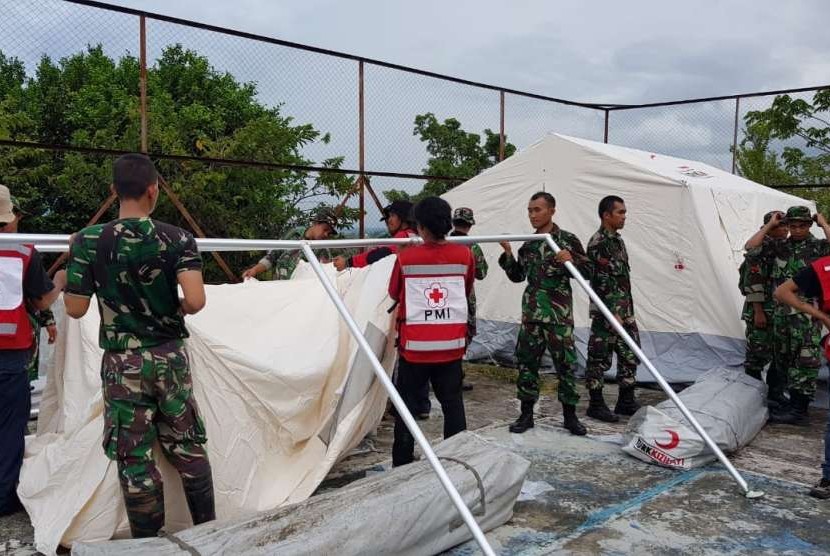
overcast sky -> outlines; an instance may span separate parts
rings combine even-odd
[[[518,89],[577,100],[628,103],[816,85],[830,82],[830,3],[825,0],[765,1],[756,0],[675,2],[634,0],[627,2],[555,2],[548,0],[515,2],[423,0],[417,2],[306,0],[299,2],[260,0],[175,0],[121,1],[114,3],[319,46]]]
[[[587,3],[542,1],[496,2],[482,0],[397,2],[393,1],[159,0],[114,0],[117,4],[382,60],[500,86],[578,101],[626,104],[830,84],[830,0],[695,2],[640,1]],[[329,144],[316,143],[304,151],[315,162],[331,156],[345,156],[345,168],[357,168],[357,63],[152,20],[148,21],[148,50],[151,63],[167,45],[178,43],[207,57],[217,70],[229,72],[241,81],[256,83],[260,101],[333,136]],[[418,113],[433,112],[440,118],[457,117],[467,131],[499,130],[498,93],[372,66],[366,66],[366,168],[421,174],[427,158],[424,146],[413,134],[413,120]],[[0,21],[0,50],[24,60],[30,71],[43,53],[57,59],[83,50],[88,44],[101,44],[111,57],[138,53],[138,18],[54,0],[3,3],[6,11]],[[730,171],[735,103],[725,102],[610,113],[609,142],[702,161]],[[604,124],[602,112],[507,95],[505,115],[507,139],[522,149],[551,131],[602,141]],[[384,179],[377,189],[421,187],[415,180]],[[742,101],[741,118],[749,110],[767,108],[772,97]]]

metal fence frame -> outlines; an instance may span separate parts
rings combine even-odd
[[[367,191],[379,210],[381,202],[367,178],[374,177],[445,181],[452,183],[459,183],[474,176],[459,177],[439,176],[366,168],[365,99],[365,66],[372,66],[389,69],[493,92],[498,95],[499,147],[499,161],[504,159],[508,120],[505,113],[509,110],[509,97],[531,99],[588,110],[599,111],[603,117],[602,137],[606,144],[613,135],[612,113],[654,108],[735,100],[735,115],[732,132],[732,173],[736,172],[736,152],[738,145],[740,105],[742,99],[783,94],[811,92],[830,88],[829,85],[640,104],[617,104],[574,101],[461,78],[374,59],[241,31],[92,0],[60,0],[66,3],[135,16],[137,20],[139,50],[140,144],[135,147],[158,160],[197,161],[222,166],[242,166],[267,169],[277,169],[318,173],[323,171],[357,176],[355,191],[361,216],[358,225],[358,237],[365,237],[366,196]],[[358,158],[357,168],[342,168],[336,169],[282,164],[278,161],[266,160],[240,160],[176,155],[160,152],[148,152],[147,55],[148,38],[146,28],[148,19],[313,53],[353,61],[356,66],[358,101],[355,111],[358,124],[357,146]],[[117,156],[127,151],[104,148],[91,148],[22,141],[0,140],[0,146],[37,148],[46,150]],[[788,188],[807,187],[828,187],[830,184],[780,184],[772,187]]]

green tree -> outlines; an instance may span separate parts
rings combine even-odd
[[[258,102],[255,84],[238,82],[232,75],[215,70],[206,58],[178,45],[167,47],[148,73],[149,152],[231,159],[247,159],[302,166],[315,164],[303,155],[303,149],[316,141],[327,143],[330,138],[310,124],[299,124],[283,113],[282,106],[267,107]],[[44,56],[31,77],[27,77],[21,62],[0,53],[0,137],[77,146],[134,150],[140,145],[139,62],[129,54],[113,61],[97,46],[55,62]],[[209,236],[278,238],[292,226],[306,223],[309,213],[320,204],[342,196],[353,187],[353,178],[332,171],[317,175],[304,172],[192,162],[155,161],[162,175]],[[85,225],[109,193],[112,157],[73,153],[56,153],[35,149],[7,148],[0,150],[0,181],[6,183],[31,215],[23,226],[30,232],[69,233]],[[164,194],[154,216],[189,229],[187,223]],[[236,268],[244,268],[255,254],[227,254],[230,265]],[[206,257],[208,280],[223,280],[210,257]],[[342,164],[343,157],[335,157],[316,163],[333,170]],[[346,223],[355,220],[357,211],[347,210],[343,216]]]
[[[419,136],[420,140],[425,143],[429,157],[427,166],[423,171],[428,175],[454,177],[459,181],[437,180],[428,180],[420,192],[413,196],[402,190],[384,191],[384,195],[390,200],[405,199],[416,201],[428,196],[439,196],[465,180],[496,164],[499,160],[499,152],[500,136],[489,129],[484,129],[484,142],[479,134],[464,131],[459,121],[453,117],[440,122],[432,112],[415,116],[413,135]],[[505,141],[505,158],[515,153],[517,147]]]
[[[823,90],[815,93],[811,102],[786,95],[778,95],[767,110],[748,112],[744,119],[746,127],[745,137],[738,149],[736,156],[741,175],[765,185],[788,184],[827,184],[830,180],[830,90]],[[791,190],[793,194],[816,201],[819,209],[826,214],[830,208],[830,193],[823,189],[805,187]],[[779,153],[771,146],[774,141],[783,145]]]

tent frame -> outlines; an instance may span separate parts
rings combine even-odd
[[[272,249],[281,250],[302,250],[318,279],[357,343],[358,347],[369,360],[376,376],[383,386],[399,414],[416,441],[483,552],[489,556],[495,554],[472,514],[453,484],[400,395],[366,340],[316,255],[313,249],[399,245],[403,246],[423,244],[423,240],[417,237],[406,239],[372,239],[299,241],[277,240],[213,239],[196,238],[197,246],[203,251],[248,251]],[[659,385],[681,412],[749,498],[760,497],[763,493],[750,490],[749,485],[722,451],[707,433],[633,339],[626,331],[572,263],[568,260],[565,264],[568,271],[599,309],[615,331],[626,343],[643,363]],[[21,244],[34,244],[40,250],[46,252],[67,252],[70,235],[1,234],[0,245]],[[446,237],[447,241],[461,244],[530,241],[545,241],[557,255],[561,250],[549,234],[512,234],[508,235],[466,236]]]

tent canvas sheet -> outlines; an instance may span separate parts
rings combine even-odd
[[[187,319],[191,337],[185,342],[193,373],[194,393],[205,419],[219,519],[227,519],[304,500],[312,494],[336,461],[344,456],[378,425],[385,409],[387,395],[309,265],[302,263],[291,281],[255,282],[207,287],[208,304],[202,312]],[[101,351],[97,342],[99,317],[94,305],[82,320],[62,318],[61,301],[56,304],[60,332],[41,405],[37,437],[29,437],[18,491],[34,526],[36,549],[53,554],[59,544],[70,546],[77,541],[96,541],[129,535],[115,464],[107,459],[102,451],[103,417],[100,377]],[[331,264],[325,268],[386,371],[391,374],[395,359],[392,316],[386,311],[391,303],[386,292],[394,257],[389,257],[367,268],[336,275]],[[173,532],[191,526],[178,475],[163,458],[159,464],[165,482],[166,530]]]
[[[669,382],[690,382],[709,369],[742,365],[744,356],[744,329],[740,317],[743,298],[738,288],[738,269],[743,259],[743,244],[760,226],[764,213],[774,209],[784,210],[791,205],[808,205],[815,211],[815,203],[763,186],[702,163],[552,133],[522,151],[455,188],[443,196],[453,207],[466,206],[475,210],[474,235],[527,232],[526,206],[531,194],[544,190],[554,195],[557,201],[556,224],[578,236],[585,248],[590,237],[599,229],[598,202],[607,195],[618,195],[626,201],[628,217],[623,233],[632,267],[632,291],[643,350]],[[491,243],[481,245],[492,269],[485,280],[476,283],[478,332],[467,357],[513,361],[523,285],[511,283],[495,262],[502,252],[500,245]],[[587,297],[573,281],[575,334],[583,367],[589,328]],[[640,367],[637,380],[652,381],[647,369]]]

